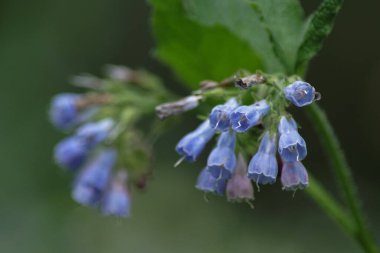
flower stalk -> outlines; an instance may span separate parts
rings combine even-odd
[[[329,121],[324,111],[314,104],[307,108],[307,114],[322,142],[323,147],[330,161],[332,169],[335,173],[341,189],[343,193],[350,212],[355,225],[353,230],[344,223],[341,215],[338,215],[335,209],[336,205],[332,208],[329,198],[320,198],[321,194],[316,194],[315,190],[320,193],[323,188],[314,181],[315,187],[321,189],[309,189],[308,192],[323,209],[349,232],[355,237],[365,251],[369,253],[376,253],[380,251],[366,223],[357,192],[355,183],[352,177],[351,170],[340,146],[339,142]]]

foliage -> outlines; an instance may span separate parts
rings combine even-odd
[[[156,55],[167,64],[171,66],[178,76],[187,83],[190,87],[194,88],[198,86],[198,82],[205,79],[212,79],[219,80],[234,73],[237,68],[256,69],[263,68],[262,59],[250,50],[250,46],[247,42],[232,34],[224,27],[220,25],[211,27],[205,27],[194,21],[189,18],[186,13],[181,2],[177,0],[168,0],[164,1],[154,0],[149,0],[154,7],[153,18],[153,25],[158,46],[156,51]]]
[[[310,18],[310,22],[307,22],[307,28],[305,33],[303,36],[303,40],[298,52],[297,63],[297,69],[302,69],[312,57],[314,57],[321,48],[324,40],[325,40],[332,30],[334,24],[335,18],[341,8],[343,0],[329,0],[323,2],[313,15],[312,13]]]
[[[192,87],[199,81],[212,78],[218,80],[233,74],[237,69],[246,69],[253,71],[260,69],[268,73],[280,72],[290,74],[295,74],[297,68],[303,66],[318,52],[324,39],[331,31],[334,19],[342,2],[338,0],[324,1],[315,13],[306,19],[299,1],[295,0],[256,0],[252,1],[240,0],[170,0],[166,1],[150,0],[154,8],[153,17],[153,26],[157,41],[157,56],[174,69],[179,77]]]

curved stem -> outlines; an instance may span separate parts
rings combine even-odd
[[[347,214],[343,207],[338,204],[335,200],[313,176],[309,174],[309,183],[310,183],[308,188],[306,188],[306,192],[314,199],[327,214],[331,218],[337,221],[338,224],[342,226],[343,230],[351,236],[355,236],[356,225],[352,220],[350,215]]]
[[[332,167],[337,177],[349,208],[356,225],[356,229],[354,233],[355,237],[366,252],[373,253],[380,252],[373,237],[369,231],[364,218],[359,199],[357,195],[355,184],[351,174],[351,170],[340,147],[339,141],[337,139],[324,111],[314,104],[314,105],[308,107],[307,113],[316,130],[322,141],[323,147],[332,165]]]

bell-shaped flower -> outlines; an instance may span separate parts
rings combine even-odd
[[[283,161],[283,164],[281,174],[281,181],[283,188],[283,190],[292,190],[303,189],[307,187],[309,183],[308,178],[308,174],[304,166],[301,162],[297,161],[291,162]]]
[[[130,210],[130,197],[128,191],[126,187],[126,182],[127,176],[125,171],[120,171],[113,179],[109,188],[107,189],[101,202],[101,210],[104,215],[111,215],[120,217],[124,217],[129,216]]]
[[[116,162],[117,155],[115,149],[106,149],[99,154],[92,160],[81,170],[74,183],[72,194],[73,199],[79,203],[85,205],[90,206],[94,206],[98,204],[102,196],[108,185],[112,170]]]
[[[210,172],[215,178],[220,179],[226,179],[230,178],[236,166],[236,157],[235,153],[236,137],[236,133],[231,131],[221,133],[216,146],[212,151],[208,157],[207,166]]]
[[[239,132],[245,132],[252,127],[258,125],[261,121],[264,116],[269,112],[270,108],[271,107],[267,104],[266,100],[261,100],[249,106],[240,106],[235,109],[231,114],[230,116],[231,126],[234,131]]]
[[[225,194],[226,187],[227,181],[226,179],[217,179],[213,176],[211,174],[208,168],[206,166],[200,173],[197,179],[197,184],[196,182],[195,188],[208,193],[213,193],[222,196]]]
[[[305,158],[307,154],[307,150],[306,143],[300,135],[297,130],[297,126],[295,122],[292,118],[288,119],[284,116],[283,116],[280,121],[278,128],[280,135],[279,142],[278,151],[283,161],[300,161]]]
[[[209,117],[211,127],[215,129],[216,130],[223,132],[228,131],[230,128],[230,115],[233,110],[239,106],[239,104],[236,100],[235,98],[231,98],[224,104],[215,106],[212,110]]]
[[[250,178],[258,184],[271,184],[275,183],[277,177],[278,171],[278,166],[276,158],[276,134],[270,136],[270,132],[266,131],[262,140],[259,147],[258,152],[254,155],[249,164],[248,171],[248,177]]]
[[[247,165],[242,155],[240,154],[238,158],[237,164],[234,172],[231,178],[231,179],[228,180],[226,190],[227,199],[230,201],[254,200],[254,190],[251,181],[247,176]]]
[[[286,98],[290,101],[296,106],[298,107],[302,107],[311,104],[316,98],[316,96],[319,97],[319,93],[316,92],[314,87],[312,86],[308,83],[301,81],[297,81],[293,83],[284,88],[284,93]]]
[[[212,138],[215,133],[214,129],[210,127],[210,123],[208,119],[201,124],[198,128],[184,136],[179,142],[176,147],[176,152],[185,157],[185,159],[191,162],[197,161],[196,160],[203,150],[208,141]]]
[[[85,141],[80,138],[74,137],[69,137],[63,140],[57,144],[54,150],[54,156],[56,163],[62,167],[72,170],[78,169],[85,161],[88,155],[89,151],[88,146]]]
[[[66,130],[72,127],[77,121],[78,116],[78,112],[77,103],[81,96],[77,94],[69,93],[63,93],[57,95],[53,97],[49,113],[50,119],[55,127],[62,130]]]

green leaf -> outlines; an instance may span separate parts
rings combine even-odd
[[[298,49],[301,42],[304,28],[304,12],[298,0],[252,0],[250,2],[252,7],[260,18],[262,25],[266,30],[269,36],[270,41],[271,41],[274,53],[284,66],[288,74],[294,74],[297,57]]]
[[[308,23],[307,21],[307,27],[303,37],[303,40],[298,52],[297,65],[298,72],[302,70],[308,62],[313,57],[314,57],[321,48],[325,39],[329,35],[332,30],[334,23],[336,17],[343,3],[343,0],[324,0],[312,16],[310,18]]]
[[[222,26],[229,30],[232,34],[245,41],[249,44],[252,51],[257,53],[257,55],[262,59],[264,66],[266,72],[282,72],[284,69],[279,60],[274,53],[268,34],[264,27],[263,27],[258,14],[250,6],[250,2],[243,0],[182,0],[186,11],[191,18],[205,26],[212,27],[218,25]]]
[[[238,69],[248,69],[250,70],[263,69],[262,59],[250,48],[249,44],[233,34],[227,29],[220,25],[209,27],[205,27],[189,18],[186,14],[182,4],[180,0],[149,0],[153,7],[153,27],[156,38],[157,47],[155,53],[161,60],[173,68],[178,76],[191,88],[197,88],[199,82],[206,79],[221,80],[234,74]]]
[[[305,22],[303,10],[298,0],[150,0],[154,8],[153,26],[157,41],[157,56],[173,68],[180,77],[195,86],[201,79],[222,79],[243,68],[252,71],[260,69],[268,73],[281,72],[291,75],[297,73],[319,50],[324,39],[329,33],[342,0],[325,0],[314,15]]]
[[[303,11],[298,0],[254,0],[250,1],[244,0],[183,0],[186,9],[193,18],[205,25],[212,25],[219,24],[224,26],[236,35],[249,43],[253,51],[258,52],[258,55],[264,60],[266,72],[293,72],[295,65],[297,53],[303,28]]]

